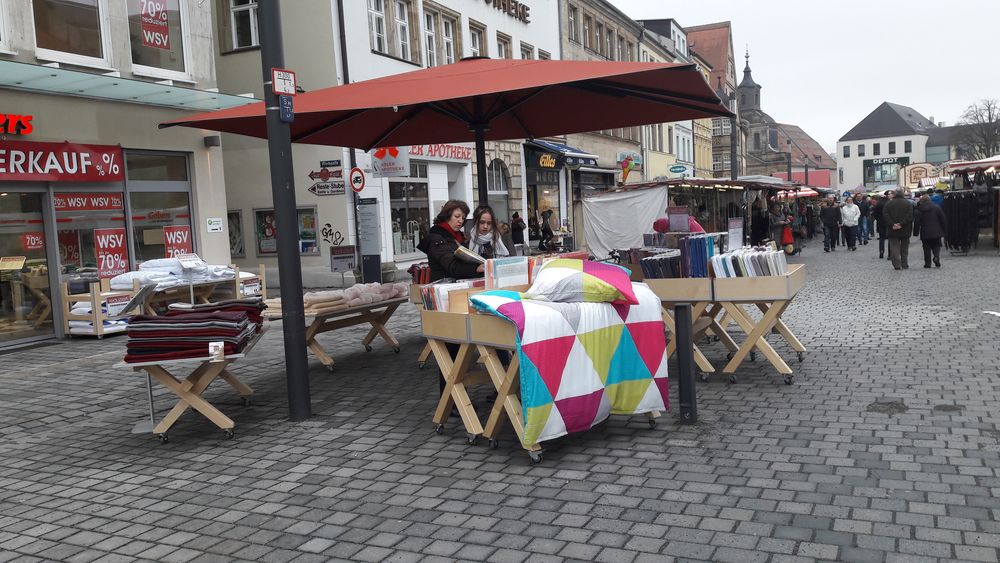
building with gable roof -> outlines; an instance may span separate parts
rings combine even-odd
[[[899,168],[911,163],[926,161],[926,148],[929,136],[938,126],[911,107],[888,102],[884,102],[839,139],[836,154],[838,169],[838,190],[850,190],[858,187],[869,188],[893,188],[897,185]]]

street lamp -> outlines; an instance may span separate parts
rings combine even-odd
[[[737,163],[737,125],[735,107],[735,92],[730,92],[728,97],[729,103],[729,108],[732,114],[730,118],[731,133],[730,134],[730,154],[731,160],[730,164],[731,176],[731,181],[736,181],[738,176]]]

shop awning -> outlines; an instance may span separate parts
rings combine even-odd
[[[0,88],[16,89],[49,94],[53,94],[202,111],[226,109],[258,102],[255,98],[232,95],[157,82],[146,81],[117,77],[117,73],[101,74],[2,60],[0,64]]]
[[[541,140],[528,140],[525,144],[529,146],[565,157],[570,164],[577,164],[595,166],[597,163],[598,156],[590,154],[564,144]]]
[[[609,168],[604,168],[592,166],[580,166],[578,171],[583,172],[603,174],[608,174],[615,175],[618,171],[617,169]]]

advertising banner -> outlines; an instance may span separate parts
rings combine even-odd
[[[188,254],[193,252],[190,226],[184,225],[163,226],[163,234],[165,250],[165,257],[169,258],[174,257],[180,254]]]
[[[385,147],[375,149],[369,153],[371,157],[373,177],[377,178],[396,177],[406,177],[410,175],[409,156],[409,147]]]
[[[53,202],[56,211],[90,211],[123,210],[123,202],[122,195],[117,193],[62,193],[53,195]]]
[[[111,278],[126,272],[129,268],[125,228],[103,228],[94,230],[95,252],[98,265],[99,275],[101,279]]]
[[[22,247],[25,251],[44,250],[44,232],[26,232],[21,235]]]
[[[143,46],[166,50],[170,50],[170,39],[167,6],[167,0],[139,0],[142,38]]]
[[[105,182],[120,181],[124,178],[122,164],[122,151],[121,146],[11,141],[0,140],[0,180],[9,181],[86,182]]]
[[[72,230],[61,230],[57,232],[61,264],[65,266],[71,264],[78,266],[82,266],[80,252],[81,248],[79,235],[78,231]]]

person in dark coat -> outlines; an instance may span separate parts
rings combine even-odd
[[[871,223],[870,219],[872,210],[871,199],[867,196],[865,196],[855,201],[861,212],[859,220],[859,239],[864,245],[868,244],[870,239]]]
[[[913,229],[913,235],[920,238],[923,247],[924,259],[924,268],[930,268],[933,254],[933,262],[936,267],[941,268],[940,255],[941,244],[946,232],[946,218],[942,208],[934,204],[928,195],[922,195],[919,199],[914,216]]]
[[[879,241],[879,258],[885,258],[885,251],[887,235],[887,226],[884,220],[883,215],[884,208],[889,196],[892,192],[887,191],[884,196],[878,198],[877,202],[873,208],[872,213],[872,217],[875,223]]]
[[[524,231],[526,229],[526,225],[524,221],[520,216],[518,212],[513,213],[510,225],[511,233],[511,238],[514,244],[525,244]]]
[[[824,243],[824,252],[835,251],[836,240],[839,235],[841,220],[841,214],[840,209],[832,199],[827,199],[824,206],[820,212],[820,218],[823,225],[825,234]]]
[[[458,200],[449,200],[435,219],[435,224],[421,240],[417,248],[427,255],[430,268],[430,281],[436,281],[446,278],[464,279],[482,277],[484,269],[483,265],[466,262],[454,255],[458,247],[465,244],[465,238],[462,232],[465,219],[469,212],[469,207],[465,202]]]
[[[883,210],[883,217],[887,226],[887,234],[889,241],[889,256],[895,270],[908,269],[908,261],[909,239],[913,230],[914,206],[904,196],[902,189],[898,189],[891,200],[886,204]]]

